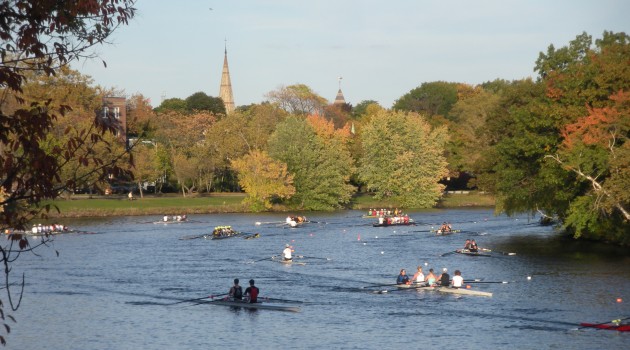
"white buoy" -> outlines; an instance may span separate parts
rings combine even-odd
[[[428,266],[428,263],[426,262],[423,264],[426,266]]]
[[[381,251],[381,254],[384,254],[384,251]]]
[[[379,236],[375,236],[376,240],[378,237]]]
[[[527,280],[531,280],[533,278],[531,276],[527,276]]]
[[[365,241],[364,243],[363,241],[363,245],[366,245]]]

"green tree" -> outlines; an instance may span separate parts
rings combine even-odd
[[[199,112],[204,111],[209,112],[217,116],[226,114],[225,105],[222,99],[218,97],[207,96],[204,92],[196,92],[185,99],[186,104],[186,108],[190,113],[195,111]]]
[[[391,198],[398,201],[405,207],[432,207],[441,197],[444,186],[437,182],[448,174],[446,160],[443,155],[445,145],[447,141],[446,129],[442,127],[432,129],[422,117],[414,113],[382,111],[364,124],[360,135],[363,148],[363,154],[358,171],[360,179],[366,183],[368,190],[375,193],[376,198]]]
[[[246,155],[231,162],[232,168],[238,173],[239,183],[247,195],[244,202],[249,205],[252,210],[257,211],[272,209],[272,201],[275,199],[289,199],[295,192],[293,185],[293,177],[288,173],[286,164],[284,164],[271,158],[266,152],[255,150]]]
[[[458,99],[458,83],[452,83],[440,81],[434,82],[427,82],[405,94],[395,102],[392,108],[396,110],[415,112],[431,117],[437,115],[444,117],[448,116],[451,109]]]
[[[327,210],[339,208],[349,201],[355,189],[349,183],[349,178],[353,168],[352,160],[344,142],[343,133],[318,134],[316,130],[323,130],[323,128],[317,128],[303,118],[295,117],[290,117],[279,124],[269,140],[269,153],[271,157],[286,164],[289,171],[294,177],[295,195],[287,202],[301,209],[312,210]],[[313,119],[318,119],[317,124],[328,124],[329,128],[333,128],[332,123],[322,120],[320,116]]]
[[[171,98],[163,100],[155,110],[156,113],[166,113],[170,111],[173,112],[185,113],[188,110],[186,101],[180,98]]]

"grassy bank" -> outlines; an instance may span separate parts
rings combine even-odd
[[[94,217],[117,216],[150,215],[204,214],[209,213],[248,212],[247,208],[241,204],[245,194],[228,194],[215,194],[202,196],[186,197],[174,194],[156,196],[150,195],[143,198],[136,198],[130,201],[126,196],[97,196],[77,195],[70,198],[57,200],[49,203],[59,207],[60,213],[53,209],[49,214],[50,217]],[[494,207],[494,198],[488,195],[472,192],[464,194],[447,194],[437,206],[441,208],[474,207]],[[399,204],[381,200],[376,200],[370,195],[362,194],[355,197],[352,202],[351,208],[360,210],[372,208],[396,208]],[[278,206],[277,210],[284,210]]]

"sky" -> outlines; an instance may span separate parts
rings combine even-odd
[[[223,0],[139,0],[135,6],[139,12],[129,25],[120,27],[111,38],[112,43],[97,48],[98,59],[73,63],[72,67],[93,78],[95,85],[122,90],[128,95],[139,94],[149,98],[154,108],[165,98],[185,98],[199,91],[218,97],[226,44],[235,104],[239,106],[266,101],[266,94],[283,86],[304,84],[332,103],[340,86],[348,103],[355,105],[365,100],[374,100],[389,109],[397,99],[425,82],[439,81],[458,82],[474,85],[497,79],[514,80],[537,76],[533,69],[538,55],[552,45],[557,48],[565,46],[579,34],[586,32],[596,40],[605,31],[630,33],[630,1],[620,0],[433,0],[392,0],[387,2],[370,0],[323,0],[311,1],[289,0]]]

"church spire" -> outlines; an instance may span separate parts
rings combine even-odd
[[[235,108],[231,82],[228,65],[227,54],[227,39],[225,45],[224,61],[219,94],[219,97],[223,100],[227,115],[233,112]]]
[[[341,83],[342,77],[338,77],[339,83],[339,89],[334,102],[333,104],[335,105],[340,104],[345,104],[346,102],[343,94],[341,88]]]

